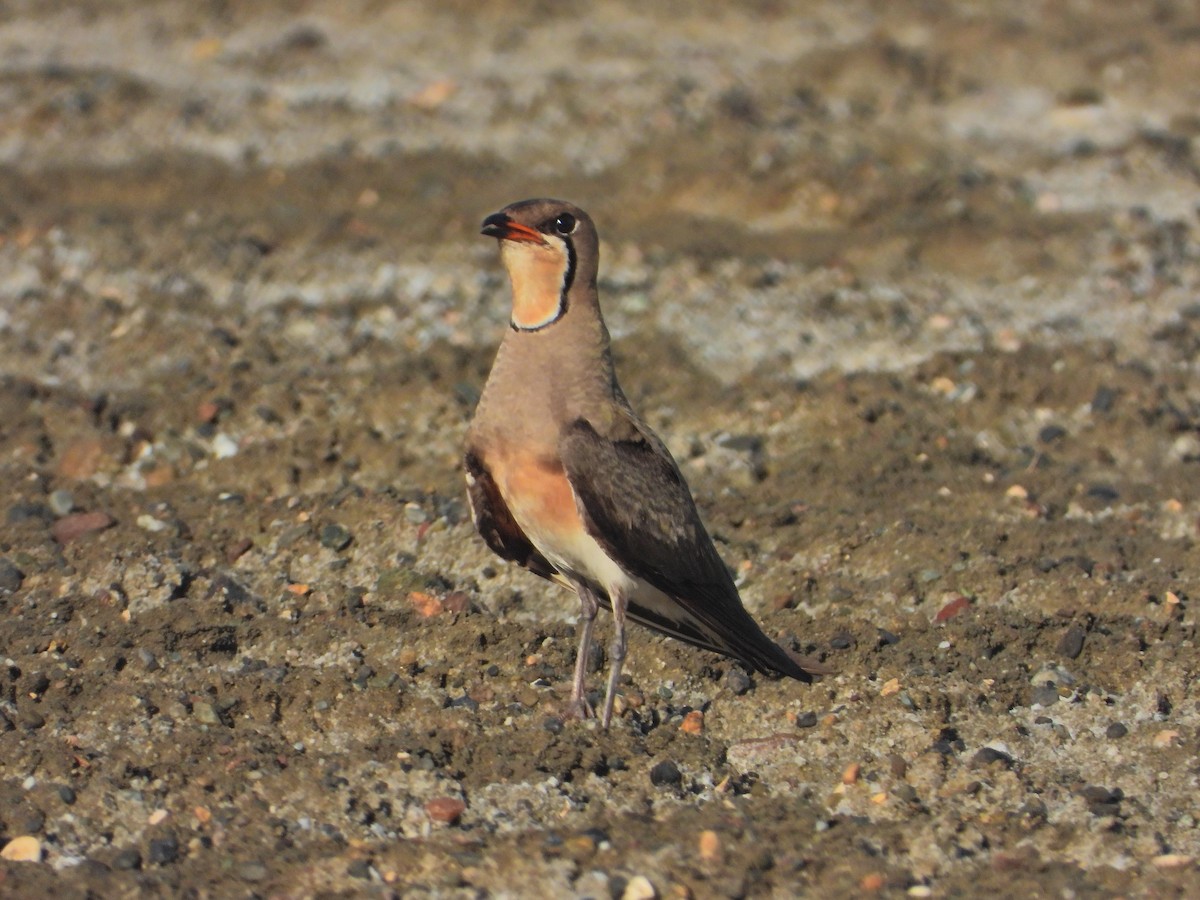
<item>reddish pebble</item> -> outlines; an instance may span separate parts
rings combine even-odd
[[[884,887],[886,881],[883,875],[879,873],[870,873],[862,878],[860,884],[862,891],[874,893],[878,891]]]
[[[56,541],[61,544],[68,544],[93,532],[105,529],[115,524],[115,520],[106,513],[97,511],[95,512],[70,514],[56,521],[51,527],[51,534]]]
[[[428,816],[434,821],[446,824],[453,824],[460,818],[465,811],[466,807],[464,803],[458,799],[447,797],[431,799],[425,805],[425,810]]]
[[[66,447],[58,462],[58,473],[65,477],[80,480],[86,479],[96,474],[105,458],[105,447],[99,439],[84,439],[75,441]]]
[[[470,597],[466,592],[460,591],[455,591],[446,595],[442,603],[445,610],[452,613],[459,614],[467,612],[470,606]]]
[[[220,412],[220,407],[217,403],[210,401],[206,401],[199,404],[197,408],[196,417],[199,422],[206,424],[214,422],[217,418]]]
[[[414,606],[420,615],[427,618],[437,615],[444,611],[444,606],[441,600],[434,596],[427,593],[414,591],[408,594],[408,599]]]
[[[934,617],[934,623],[942,623],[960,614],[970,606],[970,599],[962,595],[956,595],[952,600],[942,607]]]
[[[241,538],[227,546],[225,555],[228,563],[233,563],[253,547],[253,541],[249,538]]]

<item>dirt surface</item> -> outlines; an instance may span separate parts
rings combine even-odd
[[[1200,896],[1200,701],[1195,607],[1200,595],[1200,9],[1195,2],[686,4],[558,3],[36,3],[0,1],[0,896],[403,897]],[[748,676],[733,662],[639,631],[633,635],[619,718],[610,732],[559,720],[574,651],[572,598],[491,557],[466,517],[459,444],[507,317],[507,285],[478,221],[510,200],[561,195],[591,210],[605,241],[601,288],[626,393],[676,453],[748,606],[774,637],[838,670],[812,686]]]

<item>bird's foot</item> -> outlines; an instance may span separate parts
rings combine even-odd
[[[575,697],[566,704],[562,716],[564,721],[576,719],[582,721],[595,718],[596,716],[595,710],[585,697]]]

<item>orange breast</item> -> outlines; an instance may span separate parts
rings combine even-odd
[[[517,522],[537,544],[545,540],[570,539],[582,533],[584,529],[569,482],[561,465],[553,462],[526,457],[507,461],[500,476],[501,491]]]

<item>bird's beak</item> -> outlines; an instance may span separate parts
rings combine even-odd
[[[482,223],[481,231],[483,235],[503,240],[541,244],[546,243],[541,234],[531,227],[515,222],[506,213],[500,212],[488,216]]]

